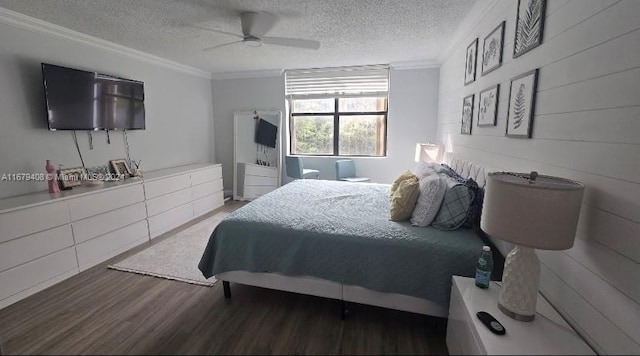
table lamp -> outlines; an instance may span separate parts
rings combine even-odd
[[[503,313],[514,319],[522,321],[532,321],[535,316],[539,283],[540,265],[534,249],[557,250],[570,249],[573,245],[585,186],[578,182],[562,178],[540,175],[535,172],[527,173],[517,173],[497,172],[488,174],[486,184],[481,223],[481,229],[490,236],[515,244],[514,248],[508,255],[505,261],[502,286],[499,297],[498,306]]]
[[[442,161],[443,153],[442,145],[426,143],[417,143],[416,146],[415,158],[415,162],[420,162],[439,163]]]

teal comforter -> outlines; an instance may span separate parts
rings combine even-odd
[[[227,216],[214,230],[198,266],[206,278],[219,273],[231,271],[268,272],[291,276],[311,276],[346,284],[361,286],[375,291],[397,293],[427,299],[447,308],[452,275],[474,276],[476,262],[482,250],[483,241],[471,230],[442,231],[429,227],[414,227],[408,222],[393,222],[389,220],[388,185],[315,180],[297,180],[257,199]]]

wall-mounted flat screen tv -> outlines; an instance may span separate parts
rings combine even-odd
[[[263,119],[259,119],[257,126],[255,138],[255,142],[269,147],[275,148],[277,139],[277,128],[278,127]]]
[[[42,68],[45,96],[46,112],[49,130],[130,130],[145,129],[144,86],[143,82],[92,72],[74,69],[55,65],[42,63]]]

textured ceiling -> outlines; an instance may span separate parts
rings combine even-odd
[[[474,0],[229,0],[0,0],[0,6],[77,31],[214,73],[263,70],[422,61],[435,61],[456,29],[473,5]],[[318,40],[322,43],[318,51],[265,45],[253,48],[238,44],[206,52],[201,49],[237,40],[233,37],[191,27],[194,25],[241,34],[239,12],[248,10],[269,12],[277,16],[279,20],[266,35]]]

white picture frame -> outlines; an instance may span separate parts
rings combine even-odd
[[[471,94],[463,99],[463,105],[461,123],[461,134],[471,135],[472,129],[473,116],[474,98],[474,94]]]
[[[478,47],[478,37],[467,47],[466,54],[465,67],[465,71],[464,84],[467,85],[474,82],[476,78],[477,49]]]
[[[484,90],[479,93],[478,108],[478,113],[477,126],[481,127],[484,126],[496,126],[497,122],[497,117],[499,98],[499,90],[500,84],[497,84]]]
[[[538,68],[534,70],[524,73],[515,77],[511,80],[508,115],[505,135],[509,137],[524,138],[531,138],[532,134],[532,127],[535,108],[535,103],[537,86]]]
[[[504,39],[505,21],[502,21],[483,41],[483,48],[481,70],[482,77],[487,74],[498,68],[502,65]]]

